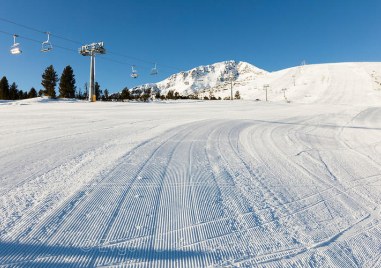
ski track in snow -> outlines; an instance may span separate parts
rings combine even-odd
[[[4,177],[0,200],[0,267],[296,267],[379,267],[381,260],[381,183],[381,111],[379,107],[310,104],[272,104],[249,102],[186,102],[162,104],[98,103],[40,104],[0,107],[5,112],[34,117],[33,122],[18,133],[19,126],[4,118],[7,128],[0,133],[2,139],[9,138],[8,145],[0,148],[0,159],[9,164],[1,173]],[[72,127],[71,120],[79,111],[83,112]],[[93,107],[99,109],[91,116],[87,114]],[[58,116],[50,119],[48,112]],[[16,123],[25,122],[24,117]]]

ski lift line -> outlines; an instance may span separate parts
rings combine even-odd
[[[131,66],[131,63],[125,62],[120,61],[106,57],[105,56],[107,55],[98,55],[98,58],[102,59],[100,60],[105,60],[110,62],[117,63],[122,65],[126,65]],[[18,38],[29,41],[41,44],[41,42],[42,41],[38,40],[24,36],[17,35]],[[78,53],[77,50],[57,45],[56,45],[53,47],[72,52],[76,54]],[[148,67],[144,67],[141,65],[137,65],[135,64],[134,66],[140,69],[151,71],[151,75],[153,70]],[[1,30],[0,29],[0,33],[14,37],[13,36],[15,35],[12,33],[8,32]]]
[[[126,55],[119,53],[114,52],[112,51],[108,51],[108,54],[122,57],[138,61],[146,63],[152,65],[157,64],[157,62],[148,61],[143,59],[138,58]],[[178,71],[182,71],[182,69],[176,67],[160,64],[160,67],[163,68],[170,69]]]
[[[85,42],[81,42],[70,39],[56,34],[51,33],[51,36],[55,36],[53,37],[63,40],[79,45],[83,45],[84,43]]]
[[[127,65],[131,66],[131,63],[126,62],[113,59],[114,58],[108,58],[107,55],[98,55],[97,57],[107,61],[113,62],[123,65]],[[139,66],[140,69],[141,67],[141,65],[136,65],[134,66]],[[149,69],[144,67],[143,67],[143,69]]]
[[[17,23],[13,21],[3,18],[0,17],[0,20],[8,23],[13,24],[17,26],[22,27],[26,29],[41,33],[45,34],[45,32],[22,24]]]
[[[129,63],[120,61],[104,57],[103,55],[98,55],[98,57],[104,60],[117,63],[124,65],[132,65]],[[31,38],[19,35],[18,34],[18,38],[33,42],[41,44],[41,41]],[[73,49],[57,45],[54,46],[57,48],[58,48],[75,53],[76,55],[78,52],[78,51]],[[1,30],[0,29],[0,33],[14,37],[13,36],[15,35],[12,33],[8,32]],[[134,65],[137,66],[141,69],[147,69],[148,71],[148,68],[143,67],[139,65]]]
[[[33,31],[38,33],[45,34],[47,33],[47,31],[43,31],[29,26],[12,21],[4,18],[2,18],[0,16],[0,20],[8,23],[13,24],[20,27]],[[71,39],[65,37],[52,33],[50,33],[50,35],[63,40],[77,44],[83,44],[83,42],[81,42]]]
[[[46,35],[47,31],[44,31],[22,24],[0,17],[0,20],[5,22],[10,23],[23,28],[36,32]],[[156,62],[149,61],[144,59],[137,58],[132,56],[126,55],[108,50],[108,54],[114,54],[114,55],[123,57],[142,62],[144,62],[151,65],[155,64]],[[73,43],[81,45],[85,43],[77,40],[72,39],[56,34],[50,32],[50,36]],[[178,71],[182,71],[182,69],[175,67],[167,65],[164,65],[160,64],[160,67],[163,68],[170,69]],[[57,46],[55,45],[55,47],[59,47]]]
[[[156,62],[149,61],[142,59],[126,55],[119,53],[114,52],[112,51],[108,51],[108,54],[119,56],[126,58],[133,59],[131,60],[136,60],[142,62],[152,65],[154,65],[158,63]],[[160,64],[160,67],[164,67],[168,69],[172,69],[178,71],[182,71],[181,69],[176,67],[165,65]]]
[[[38,40],[31,38],[20,35],[18,35],[18,38],[26,40],[37,43],[41,44],[41,42],[42,41]],[[58,48],[69,51],[73,52],[77,54],[77,50],[76,50],[69,48],[57,45],[54,46],[57,48]],[[11,36],[15,35],[13,34],[12,33],[0,30],[0,33]]]
[[[100,60],[105,60],[111,62],[118,63],[118,64],[131,66],[131,63],[125,62],[120,61],[104,57],[106,55],[98,55],[98,58],[102,59]],[[18,38],[33,42],[40,44],[42,43],[38,40],[24,36],[16,35],[17,37]],[[77,50],[72,49],[70,48],[64,47],[57,45],[54,46],[57,48],[62,49],[67,51],[72,52],[76,54],[78,53]],[[15,34],[12,34],[12,33],[0,30],[0,33],[11,36],[14,38]],[[151,71],[153,71],[147,67],[143,67],[140,65],[134,65],[134,66],[144,70]],[[13,54],[21,54],[21,50],[19,50],[15,49]],[[136,74],[135,77],[133,78],[137,78]]]

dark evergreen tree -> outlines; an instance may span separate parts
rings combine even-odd
[[[126,86],[122,91],[120,95],[119,96],[120,99],[123,100],[129,99],[131,98],[129,90]]]
[[[9,99],[9,83],[6,77],[4,75],[0,81],[0,99]]]
[[[15,82],[13,82],[10,87],[9,90],[9,99],[11,100],[15,100],[19,98],[18,87]]]
[[[83,94],[81,89],[80,87],[77,91],[76,89],[76,94],[75,98],[79,99],[83,99]]]
[[[44,92],[41,88],[38,93],[38,97],[42,97],[44,94]]]
[[[94,88],[96,97],[96,100],[100,100],[101,99],[102,91],[100,88],[100,86],[98,82],[95,82]]]
[[[104,100],[107,100],[105,101],[109,100],[109,93],[108,89],[105,89],[104,92]]]
[[[18,90],[20,91],[17,91],[17,99],[23,99],[24,95],[24,92],[22,90]]]
[[[84,85],[84,92],[83,97],[84,99],[88,99],[88,93],[89,95],[88,90],[88,86],[87,81]]]
[[[33,98],[37,97],[37,92],[33,86],[28,93],[28,97],[27,95],[28,98]]]
[[[64,68],[64,69],[61,76],[59,86],[59,96],[63,98],[75,98],[76,82],[74,73],[72,67],[69,65]]]
[[[143,93],[140,97],[140,99],[145,102],[149,100],[151,95],[151,90],[150,88],[145,90],[144,91]]]
[[[120,94],[118,91],[117,93],[113,93],[110,95],[109,96],[109,100],[112,101],[119,101],[120,99]]]
[[[44,91],[45,95],[46,95],[52,98],[55,98],[56,96],[55,88],[57,84],[58,78],[57,74],[54,69],[53,65],[50,65],[50,66],[46,68],[42,76],[42,83],[41,83],[45,90]]]
[[[166,96],[167,99],[174,99],[174,91],[173,90],[169,90]]]

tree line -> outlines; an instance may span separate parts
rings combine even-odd
[[[43,71],[41,84],[43,88],[38,91],[33,87],[28,91],[19,90],[17,85],[14,81],[11,85],[5,76],[0,80],[0,99],[7,100],[16,100],[46,96],[53,98],[68,98],[87,99],[89,90],[87,82],[85,83],[83,93],[81,89],[77,89],[75,76],[72,67],[69,65],[65,67],[59,79],[57,73],[52,64]],[[161,95],[159,90],[156,88],[146,88],[144,89],[137,87],[130,90],[126,87],[120,92],[110,94],[106,88],[103,92],[98,82],[95,82],[94,86],[96,98],[97,100],[110,101],[121,101],[128,100],[147,101],[154,98],[164,100],[191,99],[199,99],[199,95],[190,95],[184,96],[173,90],[169,90],[166,95]],[[217,98],[210,92],[209,97],[205,96],[202,98],[205,100],[221,100],[221,97]],[[240,99],[239,91],[236,91],[235,95],[235,99]],[[56,90],[57,83],[58,85],[58,95],[57,97]],[[225,99],[230,99],[230,97],[226,97]]]
[[[33,87],[28,91],[19,90],[17,85],[14,81],[11,85],[6,76],[3,76],[0,81],[0,99],[7,100],[16,100],[39,97],[43,96],[47,96],[51,98],[69,98],[86,99],[88,96],[88,87],[86,82],[85,85],[85,89],[83,93],[81,89],[77,90],[76,81],[73,69],[70,65],[66,66],[63,71],[59,79],[57,73],[52,64],[43,71],[41,84],[43,88],[38,91]],[[103,94],[101,89],[99,83],[95,83],[95,92],[98,100],[102,98]],[[56,89],[58,83],[58,94],[57,96]],[[106,88],[105,93],[108,94],[108,90]]]

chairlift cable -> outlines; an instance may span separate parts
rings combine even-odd
[[[21,35],[18,35],[18,38],[30,41],[41,44],[41,42],[42,41],[38,40]],[[61,46],[57,45],[54,46],[57,48],[58,48],[69,51],[74,52],[77,54],[78,52],[77,50]],[[0,29],[0,33],[11,36],[15,35],[12,33],[1,30]]]
[[[45,35],[48,31],[43,31],[30,26],[15,22],[5,18],[0,17],[0,20],[29,30],[40,33]],[[111,51],[108,50],[108,54],[113,55],[119,56],[123,57],[142,62],[152,65],[156,63],[154,62],[127,55]],[[76,44],[77,44],[81,45],[85,43],[83,42],[62,36],[57,34],[51,33],[50,32],[50,36],[63,40]],[[167,65],[161,64],[159,65],[163,68],[170,69],[178,71],[182,71],[182,69]],[[59,47],[59,46],[55,45],[55,47]],[[130,65],[127,62],[126,65]],[[25,36],[24,39],[26,39]]]

